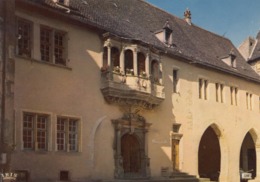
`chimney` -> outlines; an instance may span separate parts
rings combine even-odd
[[[189,9],[187,8],[185,12],[184,13],[184,17],[186,22],[190,25],[192,24],[191,21],[191,13]]]

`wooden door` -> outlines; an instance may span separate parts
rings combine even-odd
[[[140,173],[141,165],[140,145],[136,136],[128,134],[125,134],[121,139],[121,154],[123,159],[123,163],[124,173],[132,173],[130,174],[136,173]]]

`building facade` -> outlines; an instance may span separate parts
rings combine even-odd
[[[2,160],[2,169],[18,172],[20,181],[67,181],[112,180],[163,179],[177,181],[184,177],[187,181],[203,180],[208,181],[235,182],[240,180],[240,171],[251,171],[253,181],[259,181],[260,175],[259,119],[260,113],[260,77],[229,40],[192,24],[190,11],[186,10],[184,19],[176,17],[141,0],[66,0],[62,1],[52,0],[1,0],[4,10],[2,14],[3,26],[0,38],[7,37],[0,44],[5,55],[1,54],[2,64],[2,86],[1,155],[6,156],[7,160]]]

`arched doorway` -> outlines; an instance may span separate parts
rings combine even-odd
[[[245,137],[242,144],[240,152],[240,170],[245,172],[250,171],[252,174],[252,178],[255,178],[256,176],[256,155],[255,144],[253,139],[250,133],[251,132],[248,132]]]
[[[148,156],[148,150],[146,138],[146,134],[148,133],[149,128],[151,124],[146,122],[144,118],[137,114],[129,113],[125,113],[122,118],[117,119],[112,121],[115,131],[114,149],[115,155],[114,154],[115,164],[115,173],[114,177],[117,179],[133,179],[150,178],[150,159]]]
[[[211,126],[207,128],[202,137],[199,145],[198,162],[198,166],[199,174],[200,178],[210,178],[211,181],[218,181],[219,176],[220,172],[220,163],[221,159],[220,146],[217,134],[216,133],[212,127]]]
[[[131,175],[136,174],[140,173],[141,167],[141,155],[140,144],[136,136],[131,134],[125,134],[121,139],[121,153],[123,161],[123,167],[125,175],[133,176]]]

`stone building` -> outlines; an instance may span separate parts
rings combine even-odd
[[[19,181],[54,181],[125,180],[142,180],[149,179],[171,181],[197,181],[198,179],[206,181],[235,182],[240,181],[240,171],[251,171],[253,181],[258,181],[260,177],[260,145],[259,141],[260,131],[260,77],[229,40],[192,24],[190,11],[186,9],[184,18],[179,18],[141,0],[1,0],[0,22],[1,32],[1,118],[1,168],[19,173]]]

